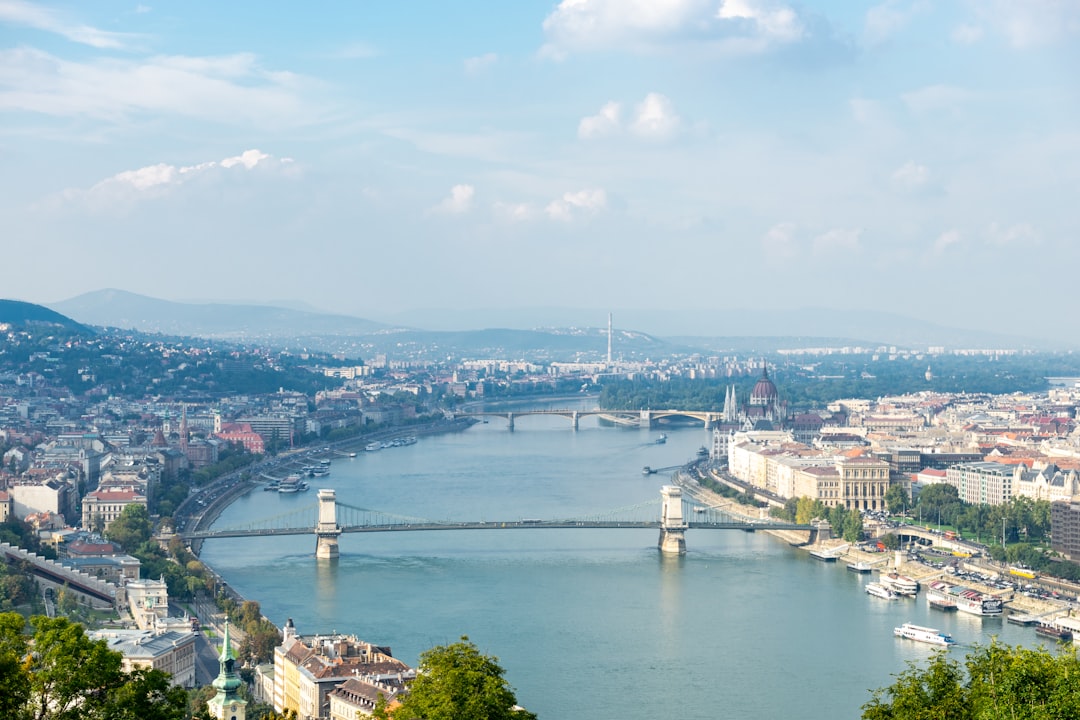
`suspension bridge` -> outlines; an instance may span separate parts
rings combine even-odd
[[[811,541],[818,530],[817,526],[783,522],[770,519],[747,519],[683,496],[681,486],[666,485],[661,488],[660,496],[651,500],[598,513],[559,519],[521,518],[498,520],[436,520],[413,517],[339,503],[333,489],[319,489],[317,503],[275,516],[237,526],[181,533],[181,537],[188,542],[227,538],[313,534],[316,538],[316,557],[330,559],[339,557],[338,538],[344,533],[467,530],[560,529],[616,529],[651,528],[660,530],[659,548],[666,553],[681,554],[686,552],[685,531],[690,529],[755,531],[760,530],[788,530],[811,531]]]

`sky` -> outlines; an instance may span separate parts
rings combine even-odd
[[[1070,269],[1080,266],[1080,3],[1075,0],[807,0],[562,0],[272,3],[258,2],[39,2],[0,0],[0,296],[44,304],[109,287],[170,300],[287,301],[383,321],[407,312],[534,308],[638,308],[677,314],[813,308],[880,310],[951,326],[1039,336],[1080,332]]]

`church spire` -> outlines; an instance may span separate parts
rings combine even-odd
[[[207,706],[212,716],[218,720],[245,720],[246,702],[239,694],[239,689],[243,685],[243,681],[235,671],[236,658],[231,646],[228,621],[226,621],[219,663],[220,669],[218,677],[213,681],[212,685],[217,691],[216,695],[207,702]]]

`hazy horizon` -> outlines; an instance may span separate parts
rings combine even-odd
[[[1080,331],[1080,318],[1054,308],[1055,269],[1080,262],[1073,208],[1080,192],[1079,4],[1050,0],[937,3],[891,0],[870,4],[768,0],[567,0],[563,2],[259,5],[195,2],[172,6],[111,2],[84,4],[0,0],[0,160],[0,218],[5,230],[5,296],[48,305],[109,286],[171,301],[285,302],[376,320],[420,312],[599,308],[601,327],[608,311],[693,314],[823,308],[885,312],[937,325],[1026,337],[1068,338]]]

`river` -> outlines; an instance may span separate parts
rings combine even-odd
[[[867,596],[861,588],[873,578],[846,572],[842,563],[822,563],[761,532],[688,530],[685,557],[662,557],[654,530],[537,530],[343,534],[339,561],[315,561],[313,536],[206,541],[201,556],[244,596],[259,601],[265,615],[280,625],[291,617],[302,634],[345,632],[392,648],[395,656],[414,666],[422,650],[467,636],[485,653],[498,657],[521,703],[545,720],[584,718],[632,720],[793,717],[803,720],[857,718],[872,689],[885,686],[910,662],[931,657],[931,647],[893,638],[892,628],[907,621],[947,630],[961,643],[988,642],[993,635],[1008,643],[1035,645],[1034,631],[995,620],[929,610],[924,598],[891,602]],[[421,437],[416,444],[334,460],[329,477],[312,481],[314,487],[334,487],[339,502],[418,518],[486,521],[580,516],[655,499],[666,476],[642,476],[642,466],[663,467],[687,462],[709,438],[701,428],[664,427],[668,442],[656,444],[660,431],[602,426],[596,418],[583,418],[576,432],[565,417],[518,416],[513,433],[499,417],[459,433]],[[314,492],[284,495],[256,490],[230,504],[214,525],[222,528],[271,517],[315,502]]]

